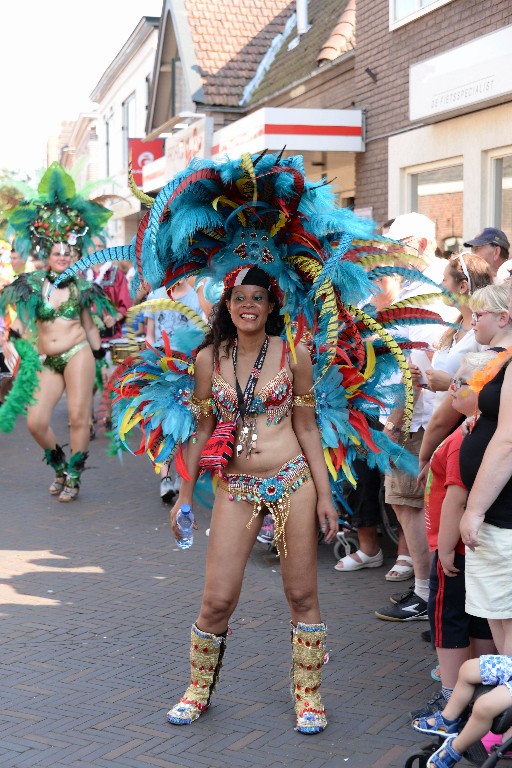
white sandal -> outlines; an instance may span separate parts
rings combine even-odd
[[[373,568],[383,566],[384,557],[381,549],[375,556],[369,556],[360,550],[357,550],[356,554],[360,558],[361,562],[356,561],[350,554],[341,559],[334,567],[334,569],[340,572],[345,571],[354,571],[365,568]]]
[[[397,582],[407,580],[414,576],[414,570],[412,562],[412,558],[408,555],[399,555],[395,564],[385,576],[386,581]],[[405,561],[408,565],[402,565],[398,564],[398,561]],[[394,572],[399,575],[393,576],[389,575]]]

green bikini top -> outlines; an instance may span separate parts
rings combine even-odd
[[[51,322],[60,317],[69,320],[75,319],[80,316],[81,308],[78,298],[78,292],[74,296],[73,286],[70,286],[70,297],[58,307],[54,307],[48,303],[44,297],[41,297],[41,301],[37,310],[37,319],[44,322]],[[74,290],[77,290],[75,286]]]
[[[4,314],[10,306],[15,308],[21,323],[32,331],[37,331],[37,321],[51,322],[60,317],[70,320],[77,318],[83,310],[93,311],[95,315],[101,318],[105,312],[113,316],[116,310],[100,287],[79,277],[72,277],[61,286],[69,285],[70,294],[67,300],[57,307],[51,306],[43,294],[43,288],[47,279],[52,282],[54,275],[46,269],[20,275],[17,279],[0,291],[0,316]]]

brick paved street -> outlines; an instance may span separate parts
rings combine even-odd
[[[278,562],[262,544],[256,544],[247,569],[241,601],[234,617],[220,683],[208,713],[190,727],[176,728],[165,722],[165,711],[182,693],[188,680],[189,627],[195,618],[201,595],[208,520],[205,511],[197,513],[200,530],[190,551],[176,549],[168,528],[168,508],[159,500],[157,479],[147,461],[125,455],[123,464],[105,455],[106,441],[101,434],[91,445],[90,470],[86,472],[79,501],[71,505],[60,504],[46,492],[52,476],[20,418],[15,435],[0,437],[1,497],[0,526],[0,612],[2,627],[0,694],[0,765],[9,768],[49,767],[98,768],[254,767],[275,765],[316,768],[400,768],[416,745],[426,742],[406,725],[406,711],[425,702],[436,689],[429,675],[435,656],[419,636],[427,623],[396,624],[375,620],[371,610],[384,606],[392,589],[384,580],[385,568],[343,575],[335,572],[332,547],[320,546],[319,578],[323,615],[328,624],[330,660],[325,669],[323,693],[331,723],[323,734],[307,738],[294,732],[288,680],[290,649],[287,609],[281,588]],[[62,403],[55,418],[59,435],[64,436],[65,415]]]

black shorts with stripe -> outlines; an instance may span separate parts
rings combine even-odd
[[[454,577],[445,576],[436,550],[434,556],[430,576],[429,589],[428,612],[431,630],[431,634],[435,647],[452,649],[467,647],[470,643],[470,638],[483,639],[493,639],[486,619],[469,615],[465,611],[465,555],[455,552],[454,566],[459,569],[459,573]]]

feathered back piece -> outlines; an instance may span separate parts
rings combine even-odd
[[[412,281],[422,280],[422,273],[410,265],[415,260],[401,252],[401,245],[376,235],[374,222],[358,218],[351,210],[338,207],[331,187],[306,179],[301,155],[288,157],[265,152],[219,163],[196,158],[167,184],[150,204],[132,244],[121,249],[105,249],[75,263],[65,275],[101,261],[130,258],[137,270],[137,279],[153,287],[170,286],[183,277],[213,278],[229,288],[240,271],[253,266],[263,269],[270,277],[284,316],[287,340],[294,355],[294,327],[308,328],[312,335],[318,415],[328,464],[334,480],[342,469],[346,477],[351,475],[350,466],[355,455],[382,455],[383,465],[390,457],[397,466],[401,462],[395,445],[383,452],[383,439],[368,425],[386,409],[400,401],[405,405],[405,432],[411,419],[413,398],[410,372],[399,341],[373,316],[362,309],[379,289],[376,282],[393,271]],[[402,371],[404,384],[395,389],[382,384],[397,366]],[[400,318],[404,323],[408,314],[418,322],[416,307],[401,307]],[[376,355],[368,340],[369,332],[388,353]],[[387,327],[391,318],[383,316]],[[333,398],[334,387],[339,396]]]
[[[86,255],[93,245],[92,238],[100,234],[113,212],[103,206],[87,199],[77,192],[73,178],[55,161],[49,167],[42,177],[36,191],[25,190],[25,199],[14,208],[5,212],[9,225],[9,232],[16,235],[15,248],[26,258],[32,254],[37,254],[39,258],[46,258],[55,243],[66,243],[79,251],[81,255]]]

